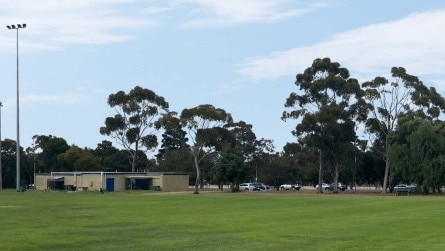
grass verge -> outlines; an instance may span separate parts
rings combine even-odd
[[[132,192],[114,193],[77,192],[73,193],[48,191],[44,192],[29,191],[24,193],[5,190],[0,192],[0,250],[346,250],[445,250],[445,241],[442,228],[445,224],[445,198],[440,196],[377,196],[358,194],[318,194],[293,192],[284,194],[270,193],[240,193],[214,192],[195,195],[188,193],[181,194]]]

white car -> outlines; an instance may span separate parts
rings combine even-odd
[[[300,190],[301,186],[300,184],[284,184],[280,186],[280,190]]]
[[[322,183],[322,190],[331,190],[331,185],[327,183]],[[319,186],[317,183],[316,188],[318,190],[319,190]]]
[[[257,184],[255,183],[243,183],[239,185],[239,189],[241,190],[248,191],[252,191],[256,190],[257,186]]]

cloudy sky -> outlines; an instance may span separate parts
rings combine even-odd
[[[28,28],[19,30],[20,80],[20,143],[24,147],[32,146],[32,135],[52,135],[66,139],[69,145],[94,148],[103,140],[112,140],[98,133],[106,117],[114,115],[114,111],[107,104],[108,95],[121,90],[127,92],[137,85],[150,89],[167,99],[171,109],[178,112],[202,104],[211,104],[230,112],[237,121],[242,120],[253,125],[257,137],[275,140],[276,151],[281,151],[284,143],[296,141],[290,131],[296,126],[295,121],[284,122],[280,119],[286,99],[290,93],[297,90],[294,84],[295,75],[309,67],[315,58],[328,57],[349,69],[352,77],[364,81],[387,75],[393,66],[405,67],[410,74],[418,76],[427,86],[434,86],[445,96],[445,34],[442,27],[445,23],[445,1],[429,0],[380,0],[368,1],[346,0],[82,0],[0,0],[0,62],[0,90],[2,139],[16,139],[16,32],[5,28],[9,24],[26,23]]]

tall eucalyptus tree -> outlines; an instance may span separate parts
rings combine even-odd
[[[108,102],[109,106],[115,109],[117,114],[113,117],[106,117],[104,126],[100,128],[100,133],[103,135],[111,136],[114,140],[128,151],[132,157],[131,166],[132,173],[136,171],[136,164],[138,153],[141,149],[148,151],[156,148],[158,144],[156,133],[158,129],[154,124],[162,115],[168,111],[169,104],[163,97],[148,89],[137,86],[127,94],[123,91],[118,91],[117,93],[109,95]]]
[[[341,67],[339,63],[333,62],[328,58],[318,59],[313,60],[313,64],[302,73],[297,74],[295,84],[299,90],[296,92],[292,92],[285,102],[285,107],[289,109],[282,113],[282,120],[294,119],[299,121],[292,133],[298,140],[302,146],[312,147],[318,149],[319,158],[319,174],[318,183],[320,188],[323,181],[323,168],[328,162],[336,168],[338,168],[337,152],[342,144],[349,144],[357,139],[355,129],[358,123],[366,119],[367,111],[367,105],[363,98],[364,94],[357,80],[350,77],[349,72],[346,68]]]

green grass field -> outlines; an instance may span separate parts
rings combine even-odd
[[[235,193],[223,192],[211,192],[195,195],[191,193],[133,192],[116,193],[76,192],[41,192],[29,191],[22,193],[4,189],[0,194],[0,250],[269,250],[445,250],[445,196],[387,196],[363,194],[317,194],[303,191],[262,193],[250,192]]]

